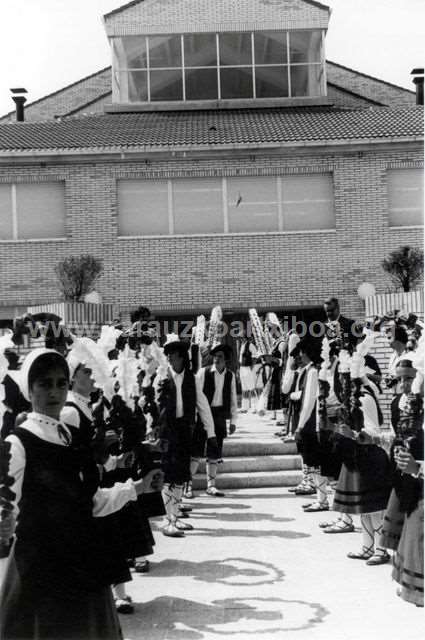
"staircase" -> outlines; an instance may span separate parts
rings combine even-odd
[[[301,479],[301,460],[296,451],[295,443],[285,444],[272,434],[280,429],[268,418],[250,414],[240,414],[237,432],[225,440],[223,455],[224,463],[219,468],[216,483],[217,488],[222,489],[250,488],[259,487],[285,487],[297,485]],[[206,490],[205,460],[203,461],[197,474],[193,481],[193,490]]]

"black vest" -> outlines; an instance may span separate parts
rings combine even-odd
[[[226,369],[223,388],[223,406],[227,420],[231,417],[231,398],[232,376],[232,372]],[[206,367],[203,391],[211,407],[211,405],[215,391],[215,378],[214,373],[211,369],[211,367]]]
[[[251,343],[247,342],[242,346],[241,351],[241,366],[243,366],[252,367],[253,363],[252,353],[249,349],[250,344]]]
[[[183,380],[182,386],[183,416],[186,422],[191,425],[195,425],[196,407],[196,387],[194,374],[190,370],[185,370]],[[170,427],[175,423],[176,417],[176,387],[171,374],[169,374],[167,382],[164,396],[161,402],[161,406],[163,406],[166,414],[168,426]]]
[[[71,401],[66,401],[65,406],[72,407],[76,409],[79,415],[79,423],[78,436],[72,428],[73,439],[73,443],[75,437],[79,437],[78,438],[82,444],[87,446],[91,444],[94,436],[94,427],[93,420],[86,416],[84,412],[80,408],[77,404]]]

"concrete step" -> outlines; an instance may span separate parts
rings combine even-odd
[[[302,475],[301,471],[295,470],[285,470],[283,471],[271,471],[265,472],[261,471],[253,472],[227,473],[225,472],[217,475],[216,484],[217,488],[222,489],[227,489],[265,487],[271,487],[275,486],[284,487],[295,486],[301,481]],[[207,484],[205,475],[197,474],[193,481],[193,486],[194,490],[205,490]]]
[[[219,473],[260,472],[266,473],[273,471],[297,470],[301,469],[301,458],[297,455],[262,455],[264,456],[234,457],[224,458],[223,466],[220,464]],[[200,463],[199,472],[205,474],[205,459]]]
[[[273,439],[240,439],[232,437],[225,439],[223,449],[223,457],[247,456],[278,455],[284,455],[288,454],[295,455],[297,452],[296,443],[284,443],[277,438]]]

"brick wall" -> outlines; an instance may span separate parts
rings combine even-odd
[[[329,14],[327,8],[302,0],[155,0],[147,2],[135,3],[122,11],[107,15],[105,19],[106,32],[108,36],[132,35],[133,34],[198,32],[207,31],[240,31],[261,28],[265,29],[328,28]]]
[[[333,62],[328,61],[327,66],[327,78],[328,82],[342,88],[349,88],[350,91],[385,105],[395,107],[414,106],[416,103],[416,96],[412,82],[412,92],[397,86],[337,64]],[[406,75],[406,83],[411,78]]]
[[[98,163],[0,168],[0,181],[62,179],[66,181],[67,241],[0,242],[0,302],[2,306],[40,304],[59,299],[53,267],[65,255],[90,253],[104,260],[104,273],[97,287],[104,301],[117,304],[124,309],[143,303],[155,310],[208,309],[219,302],[226,308],[270,307],[293,308],[318,306],[331,293],[341,297],[345,315],[364,317],[364,307],[356,292],[358,285],[365,280],[374,283],[378,293],[388,290],[389,282],[379,263],[389,251],[405,243],[417,246],[422,245],[422,231],[418,229],[389,229],[387,212],[386,167],[421,166],[422,148],[412,144],[403,151],[366,151],[359,153],[304,155],[301,151],[279,156],[232,156],[213,159],[123,163],[102,161]],[[117,178],[142,177],[154,178],[201,175],[245,175],[326,172],[333,172],[337,231],[318,233],[287,233],[243,235],[119,239],[116,185]]]

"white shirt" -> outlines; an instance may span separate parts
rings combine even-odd
[[[67,397],[67,401],[74,403],[89,420],[93,420],[93,416],[92,411],[89,405],[90,399],[80,395],[72,391],[69,391]],[[79,414],[75,407],[68,406],[64,406],[61,412],[61,420],[67,424],[74,427],[79,428],[80,424]]]
[[[310,362],[300,373],[297,383],[297,390],[299,390],[299,381],[300,381],[304,371],[306,371],[306,377],[305,390],[297,428],[297,431],[301,431],[310,417],[316,404],[318,392],[318,371]]]
[[[129,479],[124,483],[116,483],[112,488],[98,489],[93,498],[93,516],[98,517],[105,516],[120,510],[129,501],[136,500],[137,496],[133,481]],[[27,420],[19,426],[43,440],[61,446],[69,446],[59,432],[58,427],[60,425],[71,442],[71,434],[64,424],[47,416],[33,412],[28,414]],[[5,440],[11,444],[9,470],[9,475],[15,478],[11,490],[15,493],[16,497],[13,503],[15,516],[19,513],[19,504],[21,497],[26,461],[25,447],[16,435],[10,435]]]
[[[215,432],[213,419],[210,407],[207,399],[203,392],[203,389],[197,377],[195,375],[196,397],[196,408],[200,418],[207,433],[207,438],[215,437]],[[176,390],[176,418],[181,418],[184,414],[182,391],[182,387],[185,371],[177,374],[172,367],[169,367],[169,372],[175,384]],[[161,381],[158,375],[154,382],[154,388],[158,390],[158,386]]]
[[[221,374],[213,364],[211,367],[211,371],[214,375],[214,387],[215,389],[211,404],[211,407],[218,407],[223,406],[223,392],[226,373],[229,369],[225,368]],[[231,386],[231,423],[236,425],[237,421],[238,409],[237,405],[236,382],[235,375],[231,372],[232,377]],[[196,376],[200,383],[201,389],[204,389],[206,367],[199,370]]]

